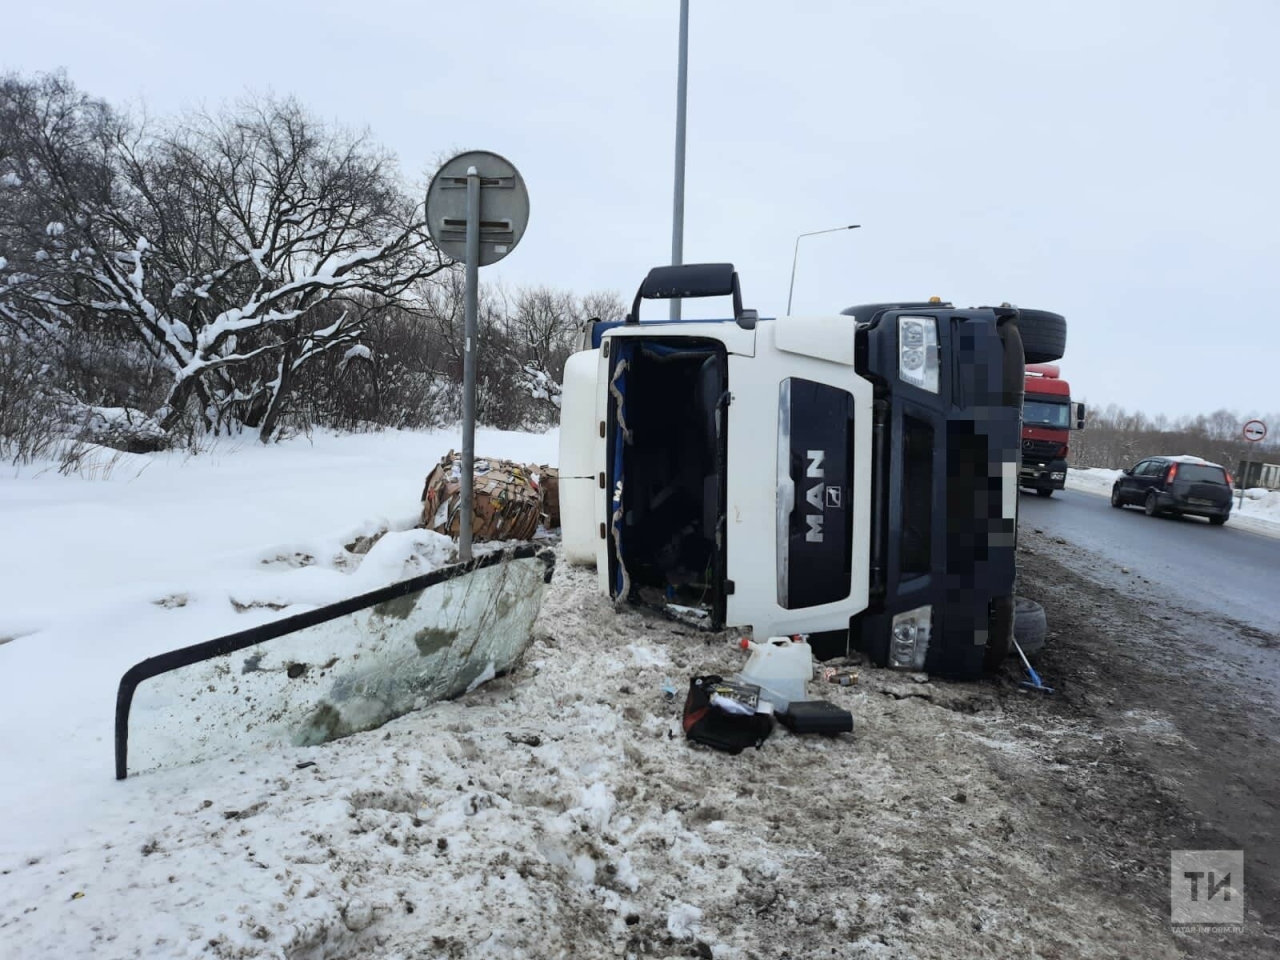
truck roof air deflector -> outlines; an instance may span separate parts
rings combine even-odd
[[[756,317],[755,311],[743,310],[739,277],[732,263],[710,263],[663,266],[652,268],[637,292],[632,309],[626,319],[626,323],[638,323],[641,299],[660,300],[687,299],[726,296],[731,296],[733,300],[734,319],[746,329],[753,327]]]

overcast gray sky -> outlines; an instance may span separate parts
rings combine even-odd
[[[1229,407],[1248,412],[1280,410],[1280,84],[1280,4],[1273,0],[1075,0],[1071,2],[874,0],[852,2],[691,0],[685,260],[732,260],[740,270],[746,303],[768,317],[784,311],[795,234],[856,221],[862,230],[802,240],[794,312],[833,312],[856,302],[937,295],[961,305],[1007,301],[1065,312],[1070,324],[1064,367],[1079,397],[1176,415]],[[64,67],[81,87],[114,102],[142,100],[155,115],[231,99],[248,89],[295,94],[320,116],[370,131],[397,153],[407,174],[421,177],[437,154],[459,148],[491,148],[516,162],[530,187],[533,219],[521,247],[482,278],[632,294],[649,267],[669,260],[678,0],[548,0],[176,3],[171,0],[15,0],[4,13],[0,68],[28,72]]]

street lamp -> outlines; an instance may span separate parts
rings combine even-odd
[[[854,224],[845,226],[810,232],[801,234],[797,236],[795,246],[795,252],[793,256],[793,265],[790,284],[787,308],[787,315],[790,315],[798,252],[799,240],[804,237],[859,228],[861,224]]]
[[[678,56],[677,110],[675,149],[675,168],[673,201],[672,265],[680,265],[683,261],[684,189],[686,124],[689,0],[681,0],[680,14]],[[681,300],[673,297],[669,306],[669,318],[678,321],[681,317]]]

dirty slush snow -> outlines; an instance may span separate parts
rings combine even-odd
[[[799,738],[780,728],[761,748],[732,757],[687,744],[679,727],[680,702],[662,698],[664,678],[734,670],[743,660],[728,634],[701,634],[633,609],[617,613],[593,592],[594,574],[560,564],[527,656],[514,672],[462,697],[332,744],[268,754],[251,753],[124,781],[87,838],[0,863],[0,933],[7,957],[285,957],[856,956],[1175,955],[1164,920],[1080,879],[1084,866],[1062,855],[1062,828],[1041,822],[1035,805],[1019,803],[1019,782],[1060,766],[1058,740],[1094,738],[1045,715],[1018,716],[1026,701],[998,686],[921,682],[863,666],[860,686],[820,691],[858,718],[855,737]]]

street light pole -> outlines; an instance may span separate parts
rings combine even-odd
[[[795,251],[793,255],[793,265],[789,290],[787,309],[787,316],[791,313],[792,296],[794,289],[794,284],[798,254],[799,240],[804,237],[859,228],[861,224],[854,224],[845,226],[810,232],[801,234],[797,236],[795,244]]]
[[[689,0],[681,0],[679,35],[676,135],[675,142],[675,161],[672,246],[672,265],[683,264],[684,185],[685,163],[688,39],[688,24]],[[670,319],[679,320],[681,316],[681,299],[673,298],[670,302]]]

